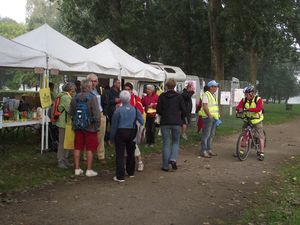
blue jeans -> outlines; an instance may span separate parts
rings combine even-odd
[[[169,167],[169,161],[177,161],[179,149],[180,131],[181,127],[178,125],[161,125],[161,130],[163,141],[163,155],[162,153],[163,159],[162,157],[163,163],[163,169],[168,169]],[[170,150],[170,137],[171,135],[172,143],[172,147]]]
[[[202,153],[205,151],[211,150],[212,146],[213,137],[215,136],[216,124],[216,120],[214,119],[207,118],[203,118],[203,128],[201,142],[201,151]]]

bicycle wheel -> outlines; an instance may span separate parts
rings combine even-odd
[[[264,148],[266,148],[267,138],[265,130],[263,130],[264,136]]]
[[[236,146],[236,153],[239,160],[242,161],[246,160],[250,152],[250,139],[249,139],[245,142],[243,139],[245,135],[242,133],[241,133],[238,138]]]

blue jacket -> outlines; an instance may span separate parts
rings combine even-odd
[[[143,118],[140,112],[136,108],[132,106],[128,103],[126,103],[115,111],[112,118],[112,122],[110,134],[110,140],[114,140],[116,133],[118,128],[123,128],[132,129],[136,128],[136,121],[137,121],[141,124],[143,124]]]

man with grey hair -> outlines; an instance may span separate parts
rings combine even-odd
[[[158,100],[158,96],[156,95],[154,85],[148,85],[146,86],[146,90],[147,96],[142,97],[142,103],[145,108],[146,116],[146,122],[145,126],[146,130],[146,138],[147,146],[152,147],[154,147],[155,141],[155,126],[156,108]]]
[[[73,120],[73,128],[75,132],[75,144],[74,155],[75,171],[75,175],[82,175],[83,171],[80,167],[80,155],[82,151],[87,150],[87,165],[86,176],[90,177],[97,176],[97,172],[92,169],[93,156],[93,152],[97,150],[98,142],[97,133],[99,129],[99,125],[100,117],[98,101],[96,96],[92,92],[92,82],[87,79],[82,81],[82,91],[73,98],[71,103],[70,114]]]
[[[97,153],[98,159],[102,164],[106,164],[105,156],[105,152],[104,139],[106,127],[106,118],[103,114],[103,108],[101,102],[101,97],[97,90],[98,84],[99,83],[98,78],[95,74],[92,73],[87,76],[87,79],[91,81],[92,83],[92,91],[91,91],[97,98],[99,107],[100,117],[100,128],[97,135],[98,135],[98,139],[99,143],[97,150]]]
[[[58,165],[59,168],[66,169],[71,165],[68,160],[67,157],[68,153],[64,148],[64,142],[65,134],[66,122],[70,122],[70,118],[68,114],[70,110],[70,104],[73,96],[75,92],[75,85],[72,83],[65,83],[62,88],[62,92],[57,95],[56,98],[60,98],[59,104],[57,110],[61,113],[58,118],[53,124],[57,126],[58,127],[59,137],[58,149],[57,153]]]
[[[134,154],[135,148],[135,142],[133,141],[136,136],[137,129],[136,122],[137,121],[141,124],[143,124],[143,119],[141,113],[134,107],[130,105],[131,94],[127,91],[123,90],[120,94],[120,99],[122,106],[117,109],[114,113],[112,118],[112,122],[110,136],[110,140],[115,143],[116,161],[116,175],[113,179],[114,181],[121,182],[125,182],[125,171],[124,160],[125,148],[127,153],[126,164],[126,171],[129,177],[134,177],[135,165],[135,158]]]

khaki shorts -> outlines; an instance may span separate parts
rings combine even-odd
[[[255,137],[261,139],[265,139],[264,130],[263,131],[263,126],[262,122],[261,122],[257,124],[253,124],[254,129],[258,132],[255,132]],[[243,126],[243,128],[246,128],[247,127],[247,123],[244,123]]]

